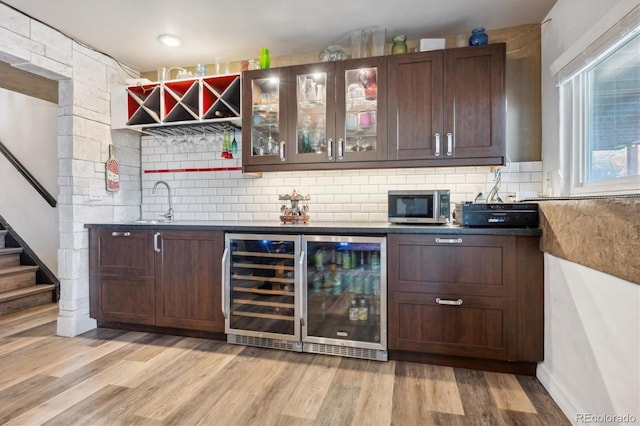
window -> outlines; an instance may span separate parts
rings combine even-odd
[[[590,63],[560,83],[561,120],[562,139],[567,157],[565,172],[571,177],[570,189],[565,186],[566,195],[581,194],[637,193],[640,188],[640,26],[633,31],[627,32],[627,36],[610,42],[606,49],[600,44],[598,55],[595,59],[588,57],[594,52],[584,52]]]

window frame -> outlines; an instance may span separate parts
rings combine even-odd
[[[604,195],[614,195],[640,192],[640,175],[592,181],[588,181],[586,172],[590,153],[588,145],[586,121],[589,95],[588,72],[635,37],[640,37],[640,7],[636,7],[626,18],[624,25],[627,31],[622,31],[615,25],[588,47],[576,58],[555,74],[559,91],[560,170],[561,184],[560,192],[561,196]]]

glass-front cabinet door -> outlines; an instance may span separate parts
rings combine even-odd
[[[367,58],[243,72],[243,139],[243,165],[281,165],[284,171],[289,164],[381,161],[386,159],[386,104],[387,66],[385,57]]]
[[[292,120],[290,138],[293,142],[294,150],[290,153],[296,163],[334,162],[336,157],[335,124],[335,64],[330,62],[317,64],[292,67],[290,78],[295,85],[289,89],[293,95],[291,107]]]
[[[304,262],[303,283],[304,315],[302,335],[304,351],[313,351],[314,346],[307,343],[324,344],[381,350],[387,349],[386,323],[386,237],[324,236],[303,236],[303,250],[307,256]]]
[[[242,139],[243,147],[243,159],[246,164],[277,164],[286,162],[287,126],[287,112],[286,73],[280,68],[247,72],[243,74],[243,117],[250,117],[250,126],[246,125],[244,120]]]
[[[384,57],[378,57],[337,62],[337,100],[340,112],[337,116],[337,161],[369,161],[384,160],[386,155],[386,63]]]

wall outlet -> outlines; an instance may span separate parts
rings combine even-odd
[[[102,198],[101,190],[99,190],[96,188],[90,188],[89,191],[89,201],[100,201]]]

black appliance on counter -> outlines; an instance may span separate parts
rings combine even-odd
[[[454,222],[462,226],[469,227],[498,227],[521,228],[537,228],[539,225],[539,212],[537,203],[464,203],[456,205],[454,216]]]

